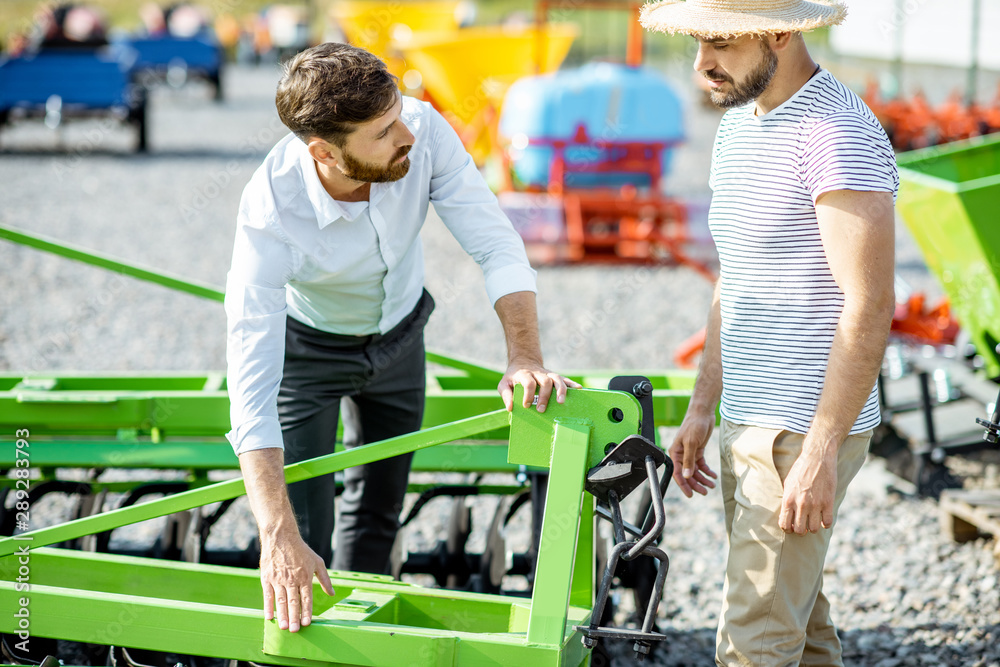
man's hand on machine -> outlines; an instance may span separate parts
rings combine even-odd
[[[566,396],[567,388],[581,388],[581,385],[554,372],[549,371],[537,363],[512,360],[498,386],[498,390],[508,411],[513,410],[513,395],[515,386],[520,385],[524,388],[523,407],[527,408],[532,404],[537,390],[537,408],[538,412],[544,412],[555,389],[557,403],[564,403]]]
[[[332,596],[334,592],[330,578],[323,561],[302,539],[297,533],[289,535],[283,539],[271,538],[262,541],[262,551],[260,567],[265,619],[272,620],[277,615],[279,628],[296,632],[302,627],[310,625],[312,617],[313,599],[313,574],[317,576],[323,591]]]

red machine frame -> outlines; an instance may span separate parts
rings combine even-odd
[[[690,257],[683,247],[689,243],[687,209],[683,203],[662,193],[662,154],[681,142],[645,141],[619,141],[589,137],[584,125],[578,125],[572,139],[543,137],[529,138],[528,145],[551,148],[553,153],[546,192],[562,205],[566,228],[564,252],[549,255],[558,261],[579,262],[605,262],[676,263],[688,266],[714,283],[716,276],[706,265]],[[643,32],[638,20],[641,4],[612,2],[601,0],[578,0],[573,8],[627,10],[630,14],[626,50],[626,65],[637,68],[643,60]],[[649,179],[649,188],[641,190],[635,186],[587,188],[572,186],[572,175],[580,173],[627,173],[643,175]],[[567,149],[588,148],[604,151],[611,158],[574,164],[566,160]],[[508,149],[501,150],[503,183],[501,191],[516,192],[512,177],[511,159]],[[550,10],[561,5],[545,0],[536,4],[536,21],[540,27],[547,23]],[[528,192],[539,192],[540,188],[526,188]],[[544,31],[539,30],[539,39],[544,39]]]

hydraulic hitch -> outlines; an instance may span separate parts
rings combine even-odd
[[[650,652],[653,642],[664,640],[666,636],[653,630],[658,605],[669,568],[669,557],[656,545],[665,525],[663,496],[673,471],[672,461],[645,434],[652,435],[651,409],[643,411],[643,426],[651,425],[642,435],[632,435],[610,448],[602,461],[588,472],[584,488],[599,500],[597,514],[611,521],[613,528],[614,544],[606,564],[589,626],[574,626],[584,635],[583,643],[586,648],[594,648],[602,638],[633,640],[637,660],[642,661]],[[600,624],[619,561],[631,561],[641,556],[654,558],[657,563],[656,576],[640,630],[607,627]],[[651,500],[649,515],[641,528],[623,520],[619,501],[646,482]],[[625,390],[632,391],[641,400],[651,395],[651,388],[647,382],[637,382]],[[656,470],[663,465],[662,478]]]

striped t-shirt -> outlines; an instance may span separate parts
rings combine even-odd
[[[732,422],[805,433],[811,424],[821,392],[835,330],[844,304],[844,295],[835,282],[824,253],[815,212],[815,201],[824,192],[841,190],[897,192],[898,178],[893,150],[880,124],[863,101],[826,71],[819,72],[785,103],[763,116],[755,116],[755,102],[726,112],[714,144],[710,182],[714,193],[708,222],[721,260],[721,350],[723,370],[722,416]],[[879,425],[878,387],[874,386],[850,433],[858,433]]]

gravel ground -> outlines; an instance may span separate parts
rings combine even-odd
[[[231,250],[235,212],[243,185],[268,149],[283,133],[274,115],[271,96],[277,75],[273,69],[231,69],[227,81],[227,101],[214,105],[205,87],[157,91],[152,101],[149,155],[131,155],[129,131],[94,121],[71,126],[60,135],[35,124],[6,129],[0,139],[0,222],[218,286],[223,285]],[[990,542],[952,544],[939,535],[935,503],[885,491],[892,480],[873,459],[847,495],[828,560],[825,586],[843,635],[848,664],[881,667],[904,665],[1000,666],[1000,598]],[[224,369],[224,315],[219,305],[4,242],[0,274],[0,371]],[[539,303],[545,359],[551,368],[657,369],[671,367],[674,347],[703,325],[712,287],[687,267],[539,267]],[[719,495],[686,500],[673,488],[667,498],[669,527],[664,542],[673,564],[660,614],[668,642],[647,665],[709,665],[712,658],[726,552]],[[428,347],[496,366],[504,362],[501,330],[485,295],[480,272],[432,214],[424,231],[429,287],[439,305],[427,328]],[[691,105],[689,144],[680,152],[671,190],[697,204],[707,200],[707,154],[719,115]],[[902,225],[898,225],[898,272],[912,286],[938,297],[940,291]],[[441,535],[433,518],[410,531],[411,548],[430,545]],[[253,536],[245,520],[220,530],[239,545]],[[476,505],[476,522],[488,520],[489,507]],[[695,216],[694,234],[703,237],[703,223]],[[481,545],[482,532],[473,534],[472,546]],[[625,652],[614,663],[632,664]]]

